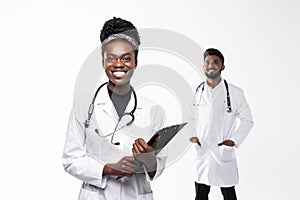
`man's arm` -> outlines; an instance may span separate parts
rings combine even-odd
[[[236,131],[233,133],[231,138],[229,139],[233,141],[235,146],[237,147],[240,146],[247,136],[252,128],[254,124],[252,117],[251,111],[249,106],[243,93],[242,91],[241,94],[237,105],[238,105],[237,111],[235,115],[235,117],[239,118],[240,120],[240,124]]]

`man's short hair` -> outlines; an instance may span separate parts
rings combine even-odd
[[[223,65],[224,63],[224,57],[220,51],[216,49],[212,48],[210,48],[206,50],[203,55],[204,55],[204,61],[206,57],[209,56],[213,55],[218,56],[221,60]]]

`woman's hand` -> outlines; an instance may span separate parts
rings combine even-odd
[[[160,136],[158,136],[155,141],[153,145],[150,146],[142,139],[141,138],[137,139],[133,145],[132,151],[134,155],[135,159],[136,159],[144,164],[147,171],[151,177],[155,177],[154,176],[156,172],[157,165],[156,156],[154,151],[158,141],[160,138]]]
[[[103,175],[107,175],[124,176],[131,176],[136,166],[136,162],[133,156],[126,156],[124,157],[116,163],[110,164],[106,164],[103,170]]]

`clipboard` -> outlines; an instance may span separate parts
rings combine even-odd
[[[160,137],[155,148],[155,154],[157,155],[171,140],[187,123],[187,122],[185,123],[174,125],[161,129],[155,133],[152,137],[147,143],[149,146],[153,145],[155,141],[159,134]]]
[[[160,138],[158,141],[154,151],[156,156],[162,149],[163,149],[178,132],[187,124],[187,122],[185,123],[179,124],[166,127],[157,131],[151,138],[147,143],[149,146],[153,145],[159,134]],[[135,173],[140,172],[142,173],[144,171],[142,167],[143,166],[141,162],[138,162],[138,163],[135,170],[134,171]],[[123,177],[124,176],[119,176],[115,179],[117,180]]]

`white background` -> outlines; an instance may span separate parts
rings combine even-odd
[[[223,75],[227,80],[243,88],[253,113],[255,125],[246,141],[238,152],[239,159],[240,183],[236,188],[239,199],[245,200],[260,199],[297,199],[299,195],[300,161],[299,144],[299,98],[300,85],[297,80],[299,71],[300,3],[295,0],[261,1],[257,0],[245,1],[207,1],[202,0],[188,1],[164,1],[160,0],[144,1],[49,1],[16,1],[0,0],[0,50],[1,132],[1,154],[0,177],[1,199],[59,199],[66,200],[77,199],[81,183],[63,171],[61,160],[69,113],[72,106],[74,85],[82,63],[95,47],[99,45],[99,32],[104,22],[115,15],[131,21],[139,28],[161,28],[168,29],[184,34],[204,48],[215,47],[224,52],[226,68]],[[191,171],[192,160],[190,150],[179,161],[167,168],[164,174],[152,184],[156,199],[194,199],[194,185]],[[212,188],[210,199],[220,199],[220,189]]]

